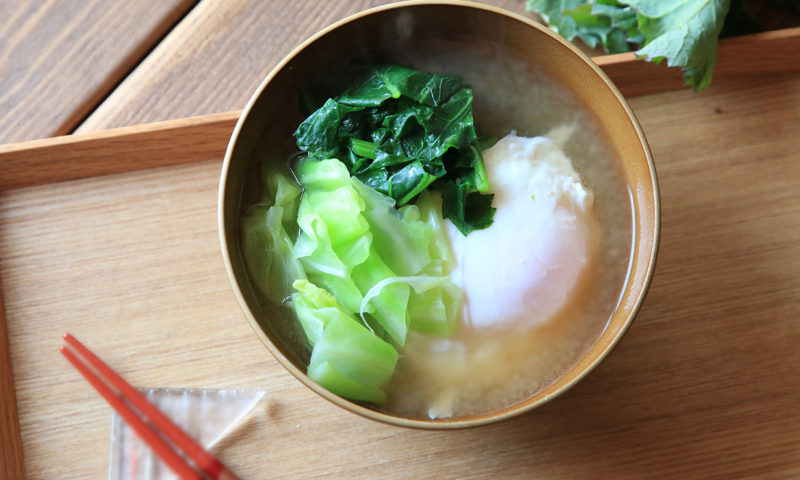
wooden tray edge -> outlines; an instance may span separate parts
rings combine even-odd
[[[234,126],[241,111],[227,112],[94,132],[49,138],[0,146],[0,165],[4,166],[0,179],[0,191],[36,185],[170,165],[222,158]],[[800,51],[800,27],[722,40],[719,44],[719,58],[715,72],[714,85],[741,78],[800,73],[800,63],[788,61],[793,53]],[[665,63],[655,64],[635,57],[633,53],[594,57],[594,61],[604,70],[624,95],[630,97],[664,92],[683,88],[682,73],[678,68],[668,68]]]
[[[0,284],[0,478],[9,479],[25,479],[21,435],[16,403],[15,385],[11,365],[11,358],[8,331],[3,303],[2,284]]]
[[[800,27],[795,27],[756,34],[722,39],[718,45],[718,57],[714,72],[712,85],[717,85],[736,79],[747,77],[761,78],[773,75],[800,73],[800,63],[792,61],[800,50]],[[645,95],[680,89],[683,88],[683,72],[677,68],[669,68],[664,61],[657,64],[636,58],[635,53],[627,53],[594,57],[595,63],[602,68],[626,97]]]
[[[0,164],[4,167],[0,179],[0,191],[30,186],[191,162],[222,158],[240,112],[221,113],[101,131],[55,137],[0,146]]]

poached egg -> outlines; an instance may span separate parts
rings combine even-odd
[[[592,254],[591,244],[593,232],[592,194],[581,182],[569,159],[556,141],[546,137],[521,137],[512,132],[482,153],[496,210],[493,224],[486,229],[473,231],[465,238],[451,222],[446,221],[448,235],[456,260],[456,267],[451,274],[452,280],[461,287],[464,295],[464,325],[478,331],[515,327],[528,328],[546,322],[559,312],[567,302]]]

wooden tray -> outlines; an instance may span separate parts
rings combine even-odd
[[[231,293],[219,254],[216,227],[216,195],[220,160],[239,112],[0,146],[0,264],[6,320],[0,322],[0,478],[97,478],[107,474],[109,408],[57,354],[61,331],[70,330],[137,386],[268,387],[270,401],[216,450],[243,478],[384,477],[574,477],[581,478],[788,477],[800,475],[800,254],[800,134],[800,28],[723,41],[713,87],[698,94],[679,88],[681,74],[622,55],[596,58],[629,98],[651,144],[659,173],[662,199],[662,237],[658,268],[648,297],[636,322],[612,355],[591,375],[563,397],[527,415],[501,424],[459,432],[422,432],[389,427],[348,414],[309,392],[274,361],[248,328]]]

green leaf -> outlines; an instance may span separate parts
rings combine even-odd
[[[573,18],[564,15],[563,12],[577,7],[587,2],[579,0],[527,0],[527,9],[535,11],[541,15],[545,22],[555,31],[567,39],[571,41],[578,35],[576,22]]]
[[[407,164],[400,170],[396,172],[388,179],[389,189],[388,194],[392,197],[397,199],[397,204],[400,206],[404,205],[428,187],[437,177],[430,174],[426,171],[421,161],[417,160]]]
[[[337,140],[339,136],[339,125],[344,122],[347,114],[357,109],[354,107],[339,103],[329,99],[322,107],[301,123],[294,135],[297,139],[298,146],[303,150],[308,151],[321,158],[328,158],[337,155],[340,150]]]
[[[292,292],[291,284],[296,280],[305,278],[305,274],[300,262],[292,255],[293,241],[288,232],[297,230],[296,215],[301,190],[294,181],[281,174],[270,174],[266,180],[268,188],[262,203],[250,207],[241,220],[241,239],[244,260],[249,276],[255,285],[271,302],[281,304]]]
[[[293,283],[293,287],[296,291],[292,296],[293,306],[310,345],[313,347],[321,337],[326,326],[337,317],[346,317],[351,318],[349,314],[330,293],[306,280],[298,280]]]
[[[479,153],[474,147],[477,137],[473,115],[473,92],[459,77],[422,72],[395,65],[373,67],[360,81],[337,97],[329,100],[302,123],[295,132],[298,147],[307,152],[308,157],[340,160],[349,172],[368,186],[394,199],[398,208],[407,204],[428,188],[435,189],[449,181],[458,183],[464,191],[488,191],[488,182]],[[462,233],[491,225],[491,203],[481,202],[484,210],[478,214],[489,222],[475,222]],[[467,202],[460,202],[445,208],[445,217],[466,218],[470,215],[460,210]],[[307,246],[308,240],[302,239],[302,244]]]
[[[366,207],[363,201],[352,188],[350,176],[343,164],[337,160],[318,160],[306,158],[296,164],[294,172],[304,189],[298,209],[297,223],[301,231],[292,251],[295,258],[299,259],[309,279],[333,293],[340,303],[351,311],[356,311],[363,295],[351,277],[352,268],[368,260],[372,239],[368,225],[361,212]]]
[[[265,190],[258,203],[249,208],[242,219],[242,240],[246,264],[254,283],[274,304],[289,301],[311,348],[307,376],[329,390],[351,400],[381,403],[387,400],[381,388],[390,378],[397,364],[398,354],[396,348],[404,345],[409,329],[437,335],[452,335],[461,306],[461,290],[448,277],[454,266],[454,256],[444,232],[439,204],[427,191],[420,193],[419,206],[411,204],[396,210],[395,200],[366,186],[349,174],[344,164],[336,159],[322,160],[306,157],[293,164],[293,171],[303,190],[286,175],[270,174],[262,177]],[[286,229],[300,232],[294,242]]]
[[[459,150],[467,149],[476,138],[472,108],[473,102],[473,95],[471,89],[462,89],[451,97],[444,103],[435,108],[431,117],[427,121],[423,121],[422,125],[426,133],[426,144],[428,148],[421,153],[420,157],[430,160],[441,157],[447,149],[452,148]]]
[[[680,66],[684,71],[684,82],[698,90],[707,87],[711,82],[714,67],[716,62],[718,37],[730,4],[730,0],[687,0],[666,2],[655,0],[625,0],[638,11],[638,21],[639,29],[646,39],[645,46],[636,53],[640,56],[645,56],[652,61],[666,59],[668,66]]]
[[[421,221],[425,222],[430,228],[432,232],[432,241],[430,245],[430,258],[435,261],[439,261],[434,265],[439,271],[432,271],[433,265],[429,264],[427,269],[421,272],[431,275],[449,275],[454,268],[456,263],[443,222],[441,211],[441,197],[437,196],[435,197],[428,192],[423,192],[414,206]]]
[[[432,240],[433,231],[431,227],[420,221],[412,221],[402,216],[395,208],[395,202],[391,198],[372,189],[353,178],[352,185],[365,203],[363,215],[369,226],[376,252],[396,275],[406,276],[418,274],[432,260],[428,250]]]
[[[377,387],[366,385],[343,373],[336,369],[335,365],[328,361],[317,361],[312,365],[310,364],[307,370],[307,376],[328,390],[340,396],[351,400],[369,402],[379,404],[385,403],[386,399],[385,393]]]
[[[390,98],[398,98],[403,95],[412,99],[416,102],[430,106],[436,106],[449,98],[464,85],[459,77],[440,75],[434,75],[410,69],[396,65],[390,65],[384,67],[371,70],[363,80],[337,97],[337,101],[349,105],[358,107],[369,106],[377,107]]]
[[[620,53],[629,51],[637,45],[640,38],[636,25],[636,14],[632,9],[613,0],[584,1],[578,0],[528,0],[527,8],[538,12],[552,29],[570,41],[579,38],[592,48],[600,46],[610,53]]]
[[[444,183],[441,187],[443,203],[442,208],[442,216],[448,218],[465,236],[475,230],[486,228],[491,225],[495,209],[490,206],[494,194],[485,195],[471,192],[472,188],[466,184],[461,184],[451,181]]]
[[[371,332],[361,324],[348,312],[329,293],[310,282],[303,280],[299,280],[293,283],[297,291],[293,296],[294,306],[301,324],[313,347],[307,373],[310,378],[334,393],[350,399],[380,403],[385,401],[385,394],[379,389],[391,377],[397,362],[397,351],[389,344]]]
[[[391,340],[395,345],[404,346],[407,334],[409,321],[408,313],[409,289],[408,285],[396,284],[382,290],[378,296],[374,298],[368,303],[374,319],[388,335]],[[367,261],[353,268],[352,275],[353,280],[360,290],[362,294],[366,294],[375,285],[387,278],[395,276],[393,272],[373,248]],[[363,298],[356,311],[362,314],[366,311]]]
[[[304,190],[297,212],[297,223],[301,232],[289,254],[299,261],[309,281],[327,290],[347,312],[359,315],[365,324],[395,345],[402,346],[405,342],[409,326],[414,324],[414,315],[424,317],[418,324],[441,333],[452,327],[455,304],[460,300],[452,291],[452,281],[444,281],[452,268],[453,256],[448,242],[442,233],[439,209],[427,193],[421,197],[420,208],[410,204],[401,211],[395,208],[395,200],[365,185],[348,173],[343,163],[335,159],[323,160],[304,158],[295,165],[295,173]],[[365,295],[378,284],[389,278],[421,276],[441,278],[437,287],[422,300],[410,294],[410,282],[387,285],[364,302]],[[319,337],[320,321],[306,312],[301,320],[310,339]],[[409,301],[421,301],[414,309],[409,309]]]
[[[388,277],[377,283],[366,293],[362,302],[362,311],[364,306],[382,295],[384,290],[400,285],[413,288],[408,307],[411,320],[410,328],[421,333],[445,336],[449,336],[454,333],[458,317],[458,312],[461,307],[461,289],[446,276],[430,276],[423,275],[407,277]]]
[[[539,12],[552,28],[569,40],[579,37],[591,46],[601,45],[611,53],[626,51],[637,44],[641,45],[636,54],[656,63],[666,59],[668,66],[676,66],[683,69],[685,83],[698,91],[710,85],[717,56],[717,42],[732,0],[623,0],[619,1],[605,0],[576,1],[572,0],[528,0],[528,8]]]

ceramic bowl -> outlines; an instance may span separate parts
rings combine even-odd
[[[645,137],[628,104],[605,74],[581,51],[548,29],[526,18],[489,6],[465,2],[440,1],[398,3],[361,12],[324,29],[291,52],[261,83],[244,110],[231,138],[222,169],[219,200],[219,223],[223,256],[233,290],[250,325],[273,356],[293,375],[311,390],[346,410],[371,419],[399,426],[438,429],[469,427],[503,420],[528,411],[555,397],[577,383],[609,353],[632,322],[643,300],[654,268],[659,234],[659,202],[655,169]],[[627,278],[607,326],[579,360],[566,372],[544,389],[514,404],[495,411],[446,419],[406,418],[346,400],[321,387],[306,376],[304,355],[295,332],[286,330],[286,322],[275,321],[279,308],[260,300],[249,279],[242,257],[239,235],[239,218],[249,201],[247,191],[260,180],[259,167],[262,162],[285,162],[296,149],[292,133],[304,117],[300,107],[306,87],[313,84],[335,83],[338,72],[347,65],[367,59],[383,58],[403,49],[404,42],[424,43],[441,41],[457,45],[461,42],[485,42],[535,66],[571,93],[597,121],[604,136],[619,162],[621,175],[630,192],[633,228]]]

